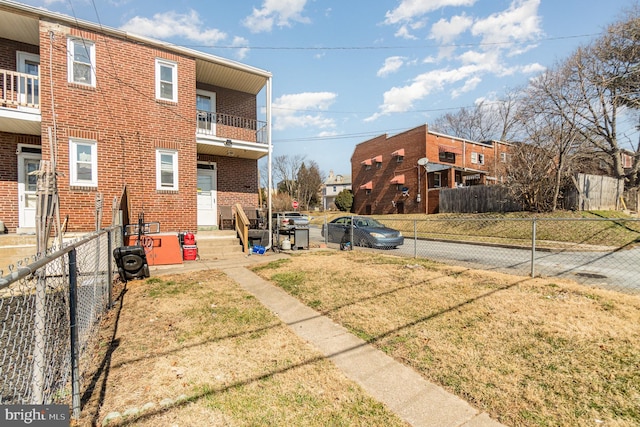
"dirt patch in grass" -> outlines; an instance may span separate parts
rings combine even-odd
[[[82,419],[76,425],[101,425],[107,417],[111,426],[203,426],[294,425],[317,426],[378,425],[405,426],[403,422],[346,378],[329,362],[299,338],[271,312],[221,272],[209,270],[130,282],[102,326],[102,337],[95,353],[94,368],[84,380],[87,391],[83,397]]]
[[[425,260],[401,258],[359,251],[320,251],[296,254],[287,261],[258,266],[255,271],[398,360],[416,369],[427,379],[449,390],[506,425],[521,426],[640,426],[640,297],[596,289],[557,279],[531,279],[438,264]]]

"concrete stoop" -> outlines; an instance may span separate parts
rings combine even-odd
[[[236,257],[241,257],[246,255],[243,251],[240,240],[237,236],[236,232],[232,230],[215,230],[213,231],[199,231],[196,235],[196,243],[198,250],[198,255],[201,260],[207,260],[224,259]]]
[[[20,262],[24,265],[33,262],[37,250],[36,239],[35,235],[5,234],[0,235],[0,270],[2,270],[4,274],[8,273],[10,264],[15,266]]]

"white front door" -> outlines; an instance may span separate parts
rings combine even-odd
[[[198,165],[197,178],[197,219],[198,227],[211,227],[217,225],[217,172],[215,162],[214,164]]]
[[[24,104],[29,104],[37,106],[39,109],[39,80],[22,77],[19,78],[19,101]],[[18,73],[19,72],[35,76],[39,76],[39,69],[40,59],[39,55],[26,52],[18,51],[17,54]]]
[[[19,219],[19,228],[35,228],[36,224],[36,202],[37,176],[29,174],[38,170],[41,158],[41,154],[33,153],[22,153],[18,155],[18,175]]]
[[[198,131],[210,135],[216,135],[216,125],[217,121],[216,114],[216,93],[202,90],[197,90],[196,102],[196,106],[198,114]]]

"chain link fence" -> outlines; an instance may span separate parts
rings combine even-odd
[[[114,248],[122,245],[122,228],[118,226],[96,232],[78,240],[50,250],[27,265],[23,262],[9,268],[9,274],[0,270],[0,379],[0,404],[69,404],[76,418],[80,413],[80,396],[85,387],[83,379],[89,364],[91,345],[98,337],[99,323],[106,310],[111,307],[113,298],[113,272],[117,271],[112,253]]]
[[[319,240],[337,249],[344,245],[334,236],[346,236],[354,249],[375,248],[364,236],[376,232],[384,234],[382,230],[359,228],[357,218],[376,218],[387,227],[401,231],[404,239],[402,246],[384,248],[386,253],[423,258],[450,264],[531,277],[559,277],[571,279],[579,283],[630,293],[640,293],[640,220],[625,218],[579,218],[466,218],[462,217],[415,219],[358,216],[346,227],[325,219]]]

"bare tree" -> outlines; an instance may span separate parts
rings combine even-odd
[[[296,193],[296,185],[298,172],[306,157],[302,155],[287,156],[289,155],[281,155],[274,158],[272,164],[273,174],[276,179],[278,189],[285,192],[293,197]]]
[[[313,205],[317,204],[319,200],[319,194],[322,184],[325,180],[320,171],[319,167],[315,161],[309,161],[309,168],[303,163],[298,172],[297,179],[298,199],[307,210]]]
[[[464,107],[454,113],[448,113],[434,120],[432,127],[435,131],[473,141],[502,140],[510,140],[514,135],[516,121],[516,110],[519,92],[515,91],[510,91],[500,100],[493,102],[481,102],[472,107]]]
[[[552,198],[552,193],[553,189],[552,180],[549,170],[551,166],[551,155],[544,149],[531,144],[517,143],[514,146],[510,156],[510,160],[507,166],[507,186],[516,200],[520,201],[527,210],[534,211],[545,211],[550,210],[549,202]]]
[[[557,101],[564,98],[563,92],[567,87],[565,83],[567,77],[561,68],[548,70],[533,80],[530,85],[525,91],[519,106],[518,117],[523,134],[523,142],[532,145],[537,153],[545,159],[541,162],[534,162],[538,167],[542,167],[544,172],[552,174],[552,192],[545,192],[551,199],[544,202],[550,211],[555,211],[558,206],[561,188],[571,172],[574,160],[581,155],[585,140],[575,126],[575,110],[565,103]],[[565,120],[568,116],[573,120]]]
[[[636,75],[640,53],[637,42],[638,38],[639,17],[637,7],[626,20],[611,25],[604,36],[588,46],[580,48],[567,60],[563,67],[563,72],[567,77],[565,81],[566,89],[560,93],[550,94],[554,99],[554,103],[568,107],[563,109],[563,119],[572,124],[583,138],[604,154],[609,161],[613,175],[618,178],[625,178],[630,186],[634,187],[638,186],[639,151],[638,146],[629,141],[635,154],[635,161],[632,169],[625,171],[622,156],[622,149],[619,137],[619,118],[633,103],[633,98],[628,91],[638,79]]]

